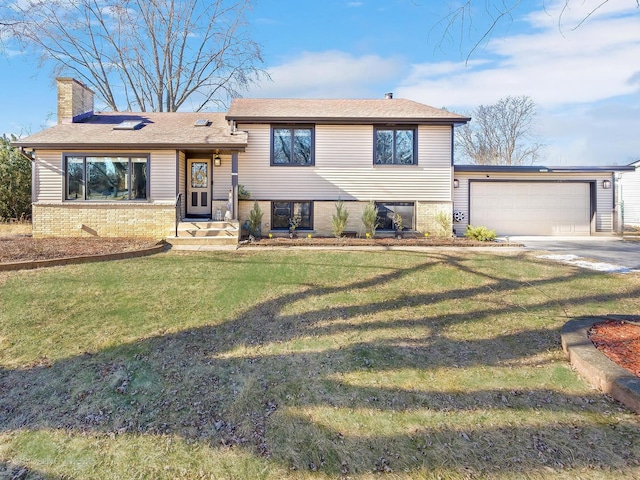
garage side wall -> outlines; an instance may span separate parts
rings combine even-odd
[[[471,200],[470,196],[471,192],[470,183],[474,181],[513,182],[552,182],[560,184],[580,182],[589,184],[590,207],[594,214],[591,226],[591,233],[601,232],[606,233],[613,232],[614,207],[613,200],[614,188],[605,189],[603,182],[612,178],[611,173],[606,172],[600,173],[553,173],[549,172],[531,173],[503,173],[461,172],[454,172],[454,177],[458,182],[458,188],[453,188],[454,212],[454,229],[457,236],[461,236],[465,233],[473,212],[470,212]],[[464,218],[459,221],[455,221],[460,216]],[[536,235],[533,231],[530,235]],[[455,212],[460,212],[456,216]]]
[[[624,224],[632,226],[640,226],[640,166],[635,172],[623,173],[620,178],[619,184],[621,200],[622,200],[624,216]]]

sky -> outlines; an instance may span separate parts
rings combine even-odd
[[[479,0],[472,2],[478,9],[450,24],[448,15],[465,2],[454,0],[256,0],[247,17],[250,36],[262,46],[265,70],[270,74],[244,93],[244,97],[294,98],[383,98],[386,93],[467,115],[480,105],[489,105],[506,96],[528,95],[537,105],[536,134],[545,147],[539,164],[550,166],[589,165],[626,165],[640,158],[640,9],[634,0],[569,0],[569,7],[561,13],[560,7],[566,0],[489,1]],[[18,134],[34,133],[55,123],[56,91],[49,71],[39,68],[34,58],[18,52],[0,58],[0,132]],[[520,4],[487,37],[482,38],[496,13],[491,4]]]

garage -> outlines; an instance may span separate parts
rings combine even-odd
[[[469,224],[476,226],[486,226],[501,235],[590,235],[592,219],[591,182],[498,181],[470,180],[469,185]]]

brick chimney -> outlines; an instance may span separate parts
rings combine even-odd
[[[81,82],[72,78],[56,78],[58,93],[58,123],[73,123],[93,115],[94,105],[94,92]]]

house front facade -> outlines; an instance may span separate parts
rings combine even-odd
[[[615,201],[611,184],[614,170],[605,168],[548,169],[543,167],[502,167],[454,166],[453,145],[455,126],[466,123],[470,118],[387,94],[383,99],[318,100],[304,99],[235,99],[226,113],[94,113],[93,93],[81,83],[71,78],[58,78],[58,125],[13,143],[33,159],[33,236],[90,236],[170,238],[177,235],[179,222],[192,221],[195,236],[202,220],[226,221],[239,226],[246,222],[256,202],[263,214],[261,233],[286,234],[293,223],[304,234],[331,235],[336,202],[342,201],[349,213],[347,230],[363,235],[361,216],[366,206],[373,202],[379,210],[379,231],[394,231],[398,214],[406,231],[464,235],[467,225],[484,225],[505,235],[528,234],[589,234],[614,231]],[[440,223],[443,216],[451,219],[444,232]]]
[[[405,230],[434,231],[435,213],[452,211],[453,151],[453,127],[470,120],[466,117],[407,100],[388,98],[372,100],[295,100],[235,99],[227,113],[93,113],[93,92],[74,79],[60,78],[58,82],[58,125],[14,143],[33,157],[33,236],[142,236],[164,238],[174,235],[177,219],[229,219],[243,223],[256,201],[263,212],[262,234],[287,232],[293,219],[299,230],[319,235],[332,235],[331,219],[337,201],[342,200],[350,213],[347,229],[362,233],[361,215],[368,202],[375,202],[380,212],[381,229],[393,230],[393,215],[401,214]],[[247,190],[251,199],[239,197]]]

